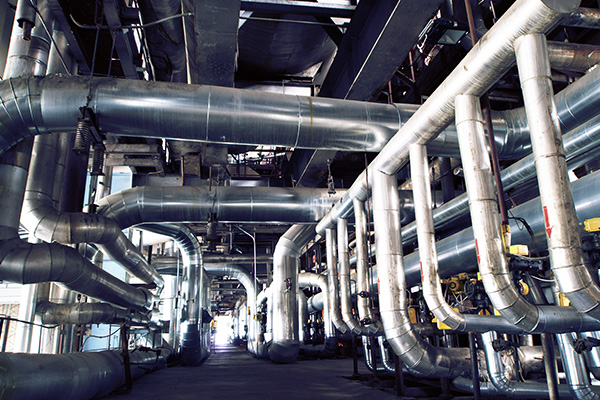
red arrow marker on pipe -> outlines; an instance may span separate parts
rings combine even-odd
[[[548,236],[549,239],[551,237],[551,233],[553,228],[549,223],[548,211],[546,206],[543,206],[544,217],[545,221],[545,229]]]

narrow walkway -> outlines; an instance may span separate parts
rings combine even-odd
[[[162,370],[144,376],[134,381],[132,393],[109,396],[113,400],[171,399],[175,400],[196,399],[242,400],[258,400],[367,399],[373,397],[379,400],[396,399],[395,395],[390,390],[384,391],[374,388],[362,383],[344,378],[352,375],[352,359],[297,361],[291,364],[278,365],[266,360],[258,360],[246,351],[234,346],[223,346],[218,348],[203,365],[195,368],[187,367],[175,367]],[[367,373],[365,365],[359,363],[359,373]]]

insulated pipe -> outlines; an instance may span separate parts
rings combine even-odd
[[[125,307],[130,307],[136,309],[151,308],[153,300],[152,294],[145,289],[136,288],[116,278],[105,271],[98,268],[82,257],[75,249],[57,244],[32,244],[21,241],[18,237],[5,240],[0,244],[0,280],[23,284],[47,282],[61,282],[68,288],[98,299],[110,302]]]
[[[75,325],[88,324],[108,324],[118,322],[132,321],[135,324],[148,324],[149,320],[148,316],[137,313],[131,313],[127,310],[104,303],[87,303],[59,304],[46,301],[37,302],[36,312],[41,318],[42,324],[71,324]]]
[[[207,356],[208,350],[202,346],[202,331],[201,326],[202,310],[206,305],[202,304],[201,293],[205,277],[202,259],[202,253],[201,246],[194,232],[187,226],[183,224],[144,224],[142,229],[168,236],[174,240],[181,253],[185,272],[184,293],[186,304],[184,316],[182,319],[181,348],[182,361],[187,365],[196,366]]]
[[[423,145],[413,144],[410,149],[410,162],[418,237],[418,250],[421,272],[421,279],[423,287],[423,296],[429,308],[439,321],[447,325],[452,329],[464,332],[484,332],[493,329],[501,332],[518,334],[523,333],[522,329],[516,327],[503,318],[496,316],[461,314],[452,308],[445,300],[441,286],[438,270],[438,259],[436,247],[431,208],[432,200],[428,161],[425,147]]]
[[[273,315],[273,340],[268,350],[269,358],[276,363],[288,363],[295,360],[299,352],[298,323],[296,296],[298,289],[298,273],[300,265],[299,260],[303,247],[315,236],[311,226],[293,225],[280,238],[274,250],[273,259],[272,305]]]
[[[505,253],[490,161],[485,142],[485,136],[479,98],[475,96],[461,95],[456,97],[456,124],[459,134],[459,141],[464,174],[468,197],[478,263],[482,281],[491,302],[504,318],[526,331],[533,331],[539,323],[539,310],[523,298],[514,286]]]
[[[547,42],[548,58],[553,69],[565,70],[570,71],[585,72],[600,62],[600,47],[593,45],[578,44],[565,42]]]
[[[509,375],[503,364],[501,354],[495,351],[492,342],[498,338],[496,332],[487,332],[482,334],[482,339],[489,379],[500,395],[516,398],[548,398],[548,385],[544,382],[520,382],[511,380]],[[559,392],[562,398],[567,393],[569,389],[567,385],[559,385]]]
[[[561,24],[567,26],[584,28],[595,29],[600,29],[600,9],[586,8],[581,7],[576,9],[566,16],[561,20]]]
[[[82,352],[63,355],[8,353],[0,353],[0,367],[3,372],[0,377],[0,385],[3,389],[2,398],[6,400],[35,400],[39,399],[56,400],[85,400],[104,396],[125,384],[125,373],[123,357],[120,351],[103,351],[101,352]],[[166,360],[170,353],[169,349],[162,348],[158,350],[145,351],[141,349],[129,352],[132,378],[136,378],[150,371],[165,368]]]
[[[157,222],[207,222],[208,213],[215,213],[219,222],[315,223],[330,209],[333,202],[339,198],[343,191],[338,191],[338,195],[330,196],[325,189],[314,189],[263,187],[248,188],[236,187],[214,187],[210,190],[206,187],[159,187],[143,186],[122,191],[99,200],[98,214],[115,220],[122,229],[142,223]]]
[[[323,304],[328,306],[323,307],[323,317],[325,336],[327,338],[334,336],[334,327],[332,326],[331,315],[331,303],[329,297],[329,289],[326,277],[319,274],[307,272],[301,272],[298,277],[298,283],[299,287],[318,287],[323,295]]]
[[[339,294],[340,292],[339,288],[340,286],[338,278],[337,261],[335,254],[336,253],[335,246],[335,231],[331,229],[326,229],[326,259],[327,265],[328,287],[329,293],[328,297],[329,301],[329,307],[331,311],[331,318],[334,325],[342,334],[348,331],[349,328],[343,320],[341,315],[339,302],[340,300]]]
[[[600,399],[600,388],[592,386],[589,379],[589,374],[586,369],[581,355],[576,353],[572,344],[575,335],[568,333],[556,335],[563,366],[568,384],[575,399],[582,400],[596,400]]]
[[[461,348],[442,348],[434,347],[419,337],[412,328],[407,309],[407,287],[403,271],[402,248],[400,233],[400,213],[397,192],[397,181],[395,176],[391,176],[376,172],[374,175],[370,174],[372,187],[373,213],[375,228],[376,254],[378,265],[379,296],[381,319],[384,329],[386,338],[391,347],[409,369],[417,374],[428,377],[457,377],[470,369],[469,358],[469,349]]]
[[[558,124],[556,106],[554,101],[550,69],[548,61],[545,35],[525,35],[516,41],[517,63],[531,137],[547,238],[551,267],[561,291],[566,295],[576,309],[596,319],[600,319],[600,289],[594,282],[584,262],[572,191],[568,176],[560,128]]]
[[[299,329],[298,336],[300,344],[304,344],[305,340],[305,326],[307,322],[308,318],[307,302],[307,298],[303,291],[299,290],[297,294],[298,319],[298,325]]]
[[[367,335],[371,333],[369,329],[361,324],[354,316],[352,310],[350,272],[350,268],[348,252],[348,237],[347,220],[340,218],[337,223],[338,251],[339,276],[341,312],[343,320],[352,333],[359,335]]]
[[[164,284],[163,280],[157,272],[147,262],[141,253],[121,231],[120,227],[114,220],[88,213],[61,213],[53,206],[53,196],[55,168],[58,152],[58,137],[54,135],[47,135],[35,139],[33,149],[33,159],[30,168],[21,216],[21,222],[29,232],[33,233],[37,238],[49,243],[58,242],[63,244],[86,243],[95,243],[99,245],[102,251],[112,259],[125,267],[130,273],[139,278],[145,283],[154,283],[161,290]]]
[[[248,324],[249,329],[248,334],[248,339],[249,349],[256,355],[256,350],[255,346],[257,338],[257,328],[258,322],[254,320],[257,310],[257,305],[255,288],[258,283],[257,281],[255,285],[251,274],[242,266],[226,264],[215,265],[205,264],[205,271],[211,275],[222,276],[228,276],[238,280],[246,290],[247,302],[251,315],[251,319]]]
[[[383,329],[381,323],[374,315],[371,305],[371,300],[372,292],[369,283],[369,278],[368,274],[369,270],[368,257],[368,234],[367,221],[364,203],[359,200],[355,199],[353,205],[355,218],[356,252],[356,280],[357,306],[360,323],[364,325],[372,334],[379,334]]]
[[[579,0],[517,0],[471,50],[452,72],[427,100],[400,129],[381,151],[369,166],[369,178],[377,171],[393,176],[408,161],[408,146],[413,143],[426,144],[436,137],[454,118],[454,98],[461,94],[479,96],[486,92],[514,63],[514,41],[523,34],[540,32],[544,32],[555,26],[557,20],[577,7]],[[317,226],[316,231],[321,234],[329,227],[333,227],[338,217],[347,218],[351,212],[352,198],[357,198],[363,200],[367,199],[367,174],[364,170],[346,194]]]
[[[596,116],[563,136],[563,141],[569,170],[572,170],[596,158],[596,149],[600,144],[600,116]],[[446,228],[456,224],[457,220],[468,213],[468,197],[465,193],[433,210],[434,225],[439,229]],[[534,156],[531,154],[500,172],[504,189],[508,190],[530,179],[535,177],[535,169]],[[402,232],[404,241],[409,242],[416,238],[416,223],[410,223],[404,227]]]

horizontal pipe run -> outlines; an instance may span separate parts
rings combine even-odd
[[[86,324],[106,324],[126,322],[130,322],[136,324],[148,324],[150,321],[147,315],[143,315],[136,312],[130,312],[126,309],[116,307],[106,303],[89,303],[59,304],[46,301],[42,301],[37,304],[36,309],[36,314],[40,315],[42,323],[50,325],[57,324],[71,324],[75,325]]]
[[[219,222],[311,223],[315,223],[322,218],[344,191],[338,190],[338,195],[330,196],[325,189],[315,189],[264,187],[254,188],[232,187],[214,187],[210,190],[205,187],[161,187],[144,186],[122,191],[99,200],[98,214],[116,220],[122,229],[143,223],[188,222],[207,222],[208,213],[215,213]]]
[[[0,376],[0,387],[2,387],[2,399],[9,400],[36,400],[40,399],[53,400],[83,400],[102,397],[125,384],[125,371],[123,357],[121,351],[103,351],[101,352],[83,352],[64,355],[9,353],[0,353],[0,368],[3,372]],[[163,348],[149,351],[137,350],[129,353],[129,360],[131,364],[131,378],[137,378],[149,371],[160,369],[165,367],[170,350]]]

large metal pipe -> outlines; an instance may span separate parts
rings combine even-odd
[[[113,260],[121,264],[132,274],[146,283],[154,283],[160,290],[165,283],[160,276],[147,262],[141,253],[121,231],[120,227],[114,220],[88,213],[61,213],[53,206],[53,197],[55,169],[58,152],[58,135],[50,135],[35,138],[33,149],[33,159],[30,168],[21,216],[21,222],[35,237],[49,243],[56,242],[64,244],[93,243],[100,245],[101,250]]]
[[[468,228],[442,240],[436,243],[438,253],[439,269],[440,276],[444,277],[466,271],[473,271],[477,265],[477,257],[473,237],[472,228]],[[530,236],[527,230],[516,220],[510,220],[512,244],[524,244],[531,245],[533,238],[536,244],[541,245],[535,250],[543,250],[545,227],[543,213],[539,211],[541,207],[538,197],[511,209],[513,217],[525,219],[534,233],[534,238]],[[597,217],[600,209],[600,199],[595,188],[600,187],[600,173],[596,172],[579,179],[571,184],[577,212],[577,218],[580,223],[588,219]],[[418,252],[414,252],[404,257],[405,275],[409,286],[417,285],[421,280]],[[587,326],[572,331],[585,331],[598,330],[592,326]],[[594,321],[593,318],[583,316],[582,321]]]
[[[498,210],[490,159],[486,147],[483,120],[478,96],[460,95],[456,97],[456,121],[461,151],[461,157],[469,201],[470,211],[478,263],[482,281],[490,300],[499,313],[510,322],[528,331],[535,330],[540,319],[538,308],[526,301],[520,294],[513,283],[506,256],[504,240]]]
[[[343,320],[340,310],[339,286],[340,287],[338,274],[335,239],[335,231],[331,229],[326,229],[326,254],[327,272],[329,293],[328,298],[330,303],[329,307],[331,311],[331,319],[336,328],[342,333],[347,332],[349,328]]]
[[[532,382],[534,381],[523,382],[512,380],[504,366],[501,354],[494,350],[493,341],[497,339],[497,332],[487,332],[482,334],[482,340],[489,378],[494,387],[496,388],[499,394],[513,398],[549,398],[548,387],[545,382]],[[569,392],[569,387],[566,385],[559,385],[559,393],[563,396]]]
[[[469,350],[464,348],[441,348],[432,346],[417,335],[413,329],[408,315],[407,304],[407,289],[405,277],[402,272],[403,266],[403,256],[400,232],[400,219],[397,192],[397,181],[395,176],[391,176],[377,172],[371,176],[373,208],[373,216],[375,227],[376,255],[378,265],[379,299],[381,318],[384,328],[386,338],[391,347],[409,369],[421,375],[429,377],[457,377],[470,368],[469,361]]]
[[[371,307],[372,302],[371,297],[372,292],[369,283],[368,243],[369,239],[367,235],[368,230],[367,223],[367,218],[364,203],[359,200],[355,199],[354,204],[356,247],[356,281],[357,307],[360,323],[366,327],[372,334],[379,334],[383,329],[380,321],[375,316]]]
[[[122,229],[142,223],[157,222],[206,222],[209,213],[214,213],[220,222],[316,223],[322,217],[343,192],[330,196],[325,189],[315,189],[264,187],[249,188],[237,187],[214,187],[210,190],[205,187],[158,187],[144,186],[122,191],[99,200],[98,214],[116,220]]]
[[[174,240],[182,255],[182,259],[185,272],[184,288],[183,293],[185,302],[184,313],[181,324],[182,330],[180,339],[182,360],[185,364],[194,366],[200,364],[208,355],[208,349],[202,345],[202,336],[207,333],[202,331],[201,326],[202,311],[207,305],[202,303],[201,292],[205,279],[202,257],[201,246],[194,232],[187,226],[183,224],[146,224],[141,227],[149,231],[169,236]]]
[[[514,63],[514,41],[523,34],[544,32],[552,28],[560,18],[576,8],[580,0],[551,1],[547,0],[517,0],[472,49],[446,79],[385,146],[369,166],[369,173],[363,172],[357,179],[346,194],[317,226],[317,232],[321,234],[329,227],[333,227],[339,216],[346,217],[352,212],[352,199],[357,198],[363,200],[367,199],[367,174],[370,178],[377,171],[393,176],[408,160],[408,146],[413,143],[426,144],[436,137],[454,118],[454,98],[461,94],[479,96],[486,92]]]
[[[520,80],[529,124],[545,226],[551,267],[561,291],[566,295],[576,309],[596,319],[600,319],[600,289],[594,281],[585,265],[571,186],[568,176],[561,133],[557,120],[557,113],[553,95],[550,67],[548,61],[545,35],[525,35],[516,41],[515,47]]]
[[[415,201],[415,211],[419,243],[418,252],[421,271],[421,279],[423,287],[423,296],[429,308],[438,320],[455,330],[473,332],[484,332],[492,329],[508,333],[523,333],[522,329],[516,327],[502,317],[494,316],[463,314],[459,313],[446,302],[441,286],[438,270],[438,258],[436,248],[431,206],[432,200],[428,161],[426,151],[423,145],[413,144],[410,149],[410,162],[413,190],[413,197]]]
[[[273,338],[268,350],[269,358],[276,363],[288,363],[295,360],[299,351],[297,306],[296,297],[298,290],[298,284],[299,258],[303,248],[314,236],[312,226],[294,225],[283,234],[278,241],[273,254],[273,280],[272,284]]]
[[[71,324],[75,325],[88,324],[106,324],[126,322],[132,322],[135,324],[148,324],[150,320],[147,315],[136,313],[131,313],[126,309],[116,307],[106,303],[87,303],[59,304],[46,301],[37,302],[36,310],[36,314],[40,315],[43,324]]]
[[[337,224],[339,277],[341,312],[343,320],[353,334],[360,335],[367,335],[372,332],[358,321],[354,315],[352,309],[350,271],[348,241],[348,236],[347,219],[339,218]]]
[[[318,287],[323,295],[323,319],[325,335],[326,339],[334,336],[334,329],[332,325],[331,314],[331,303],[329,299],[329,289],[326,277],[319,274],[307,272],[301,272],[298,277],[298,281],[299,287],[308,287],[306,286]]]
[[[573,170],[590,161],[596,157],[596,149],[600,144],[600,116],[597,116],[578,126],[562,137],[569,170]],[[433,210],[434,225],[438,230],[454,225],[469,212],[468,197],[465,193]],[[535,177],[535,167],[534,156],[531,154],[500,172],[504,189],[508,190]],[[411,223],[403,227],[403,239],[407,242],[413,241],[417,234],[416,223]],[[572,84],[569,88],[576,85]]]
[[[35,400],[39,399],[58,400],[85,400],[104,396],[125,384],[125,369],[121,351],[103,351],[101,352],[84,352],[62,355],[7,353],[0,353],[0,367],[3,371],[0,377],[0,384],[3,388],[2,398],[8,400]],[[157,350],[144,351],[140,349],[129,354],[131,373],[132,378],[136,378],[149,371],[164,368],[171,350],[164,348]]]
[[[600,399],[600,388],[592,386],[589,379],[589,374],[586,369],[581,355],[577,353],[573,347],[573,341],[576,335],[568,333],[556,335],[556,336],[567,381],[568,384],[575,399],[582,400],[596,400]]]
[[[204,267],[207,273],[218,276],[228,276],[238,280],[246,290],[247,304],[250,310],[250,315],[251,319],[248,324],[248,349],[257,355],[257,342],[258,322],[254,320],[257,310],[257,304],[255,288],[259,284],[253,279],[251,274],[242,266],[230,264],[206,264],[205,262]]]

